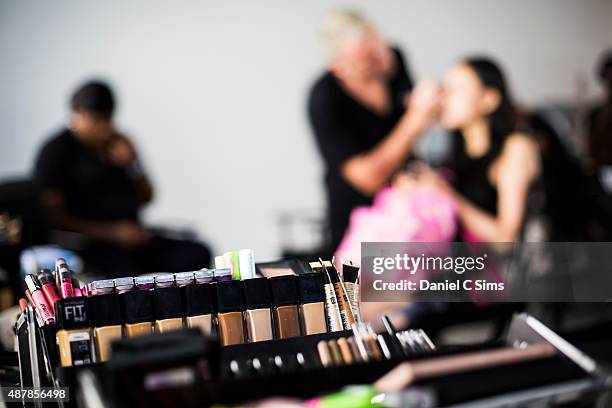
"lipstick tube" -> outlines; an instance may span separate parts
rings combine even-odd
[[[134,278],[134,283],[136,290],[150,290],[154,288],[155,286],[155,281],[153,276],[140,276]]]
[[[34,275],[28,274],[25,278],[25,283],[28,290],[32,299],[33,304],[37,309],[41,318],[45,324],[50,324],[54,322],[54,314],[45,297],[40,284]]]
[[[38,274],[38,279],[40,283],[43,293],[53,314],[55,310],[55,303],[59,298],[54,283],[53,277],[51,271],[47,269],[43,269],[39,275]]]
[[[230,281],[232,280],[232,273],[230,268],[222,268],[220,269],[215,269],[213,272],[214,280],[215,282]]]
[[[198,284],[207,284],[213,282],[214,278],[214,274],[215,272],[214,270],[202,269],[203,270],[195,271],[194,273],[195,283]]]

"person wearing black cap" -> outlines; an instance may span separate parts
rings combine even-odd
[[[44,144],[38,155],[34,170],[34,179],[40,191],[41,203],[48,213],[50,223],[53,228],[79,233],[85,240],[86,249],[81,252],[87,267],[103,275],[112,277],[127,276],[160,270],[171,272],[200,269],[210,264],[210,253],[207,247],[199,243],[166,238],[150,232],[140,221],[140,210],[153,199],[153,187],[145,172],[135,148],[128,138],[115,128],[112,121],[115,108],[115,98],[110,87],[102,81],[90,81],[79,87],[70,100],[71,112],[69,127],[63,129]]]

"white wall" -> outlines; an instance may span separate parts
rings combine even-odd
[[[95,2],[61,1],[46,2],[9,0],[0,2],[0,177],[28,172],[40,142],[67,119],[67,96],[79,82],[92,76],[103,76],[117,88],[120,99],[118,122],[135,139],[156,184],[157,198],[146,214],[151,221],[173,221],[194,227],[211,241],[218,252],[245,247],[253,247],[259,260],[276,257],[280,246],[275,215],[282,209],[322,208],[321,166],[305,116],[305,100],[309,85],[325,64],[318,38],[318,26],[325,11],[342,3],[320,0],[294,1],[111,1]],[[408,55],[415,75],[437,77],[456,56],[485,51],[499,57],[511,74],[511,82],[518,98],[528,104],[573,98],[577,76],[589,77],[591,93],[597,89],[591,78],[593,64],[601,50],[612,45],[612,2],[603,0],[411,1],[356,1]]]

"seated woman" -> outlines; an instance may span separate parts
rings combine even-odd
[[[517,130],[517,114],[512,102],[501,69],[492,61],[485,58],[470,58],[456,64],[448,70],[444,80],[440,119],[443,126],[454,132],[455,136],[448,166],[451,171],[450,181],[423,165],[412,175],[407,174],[398,177],[397,186],[412,184],[414,177],[422,183],[435,185],[451,196],[458,204],[458,216],[461,228],[461,238],[466,241],[495,242],[513,242],[519,239],[524,219],[529,188],[539,174],[539,154],[536,142],[527,135]]]
[[[489,242],[513,242],[519,240],[526,212],[528,192],[532,183],[539,175],[539,152],[536,142],[527,135],[517,130],[517,114],[510,97],[503,74],[495,63],[485,58],[470,58],[455,64],[446,73],[441,94],[440,119],[443,126],[454,132],[453,148],[447,166],[450,171],[447,177],[423,164],[397,177],[395,187],[413,191],[416,185],[436,186],[456,203],[456,213],[460,230],[459,238],[466,241]],[[408,317],[404,304],[364,303],[362,313],[364,319],[376,321],[381,313],[394,314],[398,326],[404,326]]]

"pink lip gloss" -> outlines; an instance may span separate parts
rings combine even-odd
[[[59,299],[56,289],[53,282],[53,278],[49,270],[43,269],[39,275],[38,274],[38,279],[41,285],[43,293],[52,312],[54,312],[56,299]]]
[[[40,284],[34,275],[28,274],[25,278],[25,282],[26,286],[29,291],[33,301],[34,306],[38,309],[41,318],[45,324],[50,324],[54,322],[54,315],[52,310],[48,304],[46,299],[41,288]]]
[[[59,277],[60,283],[59,289],[61,298],[65,299],[74,297],[74,293],[72,281],[69,268],[65,264],[60,266],[58,273],[57,271]]]

